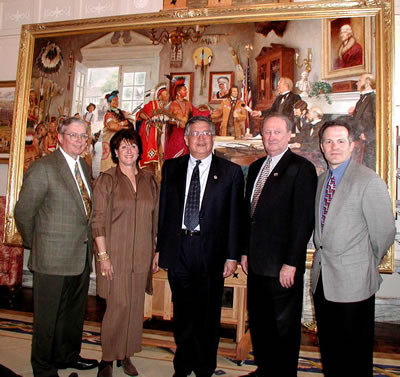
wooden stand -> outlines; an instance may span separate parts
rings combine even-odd
[[[232,308],[223,307],[221,314],[221,324],[236,325],[236,342],[238,344],[245,332],[245,326],[247,315],[246,295],[247,285],[247,277],[239,266],[236,273],[225,280],[225,287],[233,287],[233,304]],[[144,315],[146,319],[155,316],[161,317],[165,320],[171,320],[173,317],[173,305],[171,299],[171,292],[168,281],[166,270],[161,270],[153,276],[153,295],[151,296],[146,294]]]

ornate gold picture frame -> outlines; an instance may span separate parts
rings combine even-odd
[[[363,17],[343,17],[345,18],[327,19],[323,20],[322,30],[323,72],[322,79],[328,79],[358,75],[371,70],[371,61],[372,57],[371,44],[371,19]]]
[[[21,240],[16,228],[13,216],[13,211],[23,179],[24,149],[29,102],[29,95],[34,59],[35,42],[41,38],[57,38],[81,35],[108,33],[124,30],[139,30],[155,28],[175,28],[179,26],[218,25],[228,32],[234,29],[236,24],[272,21],[320,20],[321,24],[329,19],[363,17],[370,17],[374,26],[374,33],[372,63],[375,68],[377,87],[376,155],[377,159],[376,170],[386,182],[393,197],[395,186],[392,119],[392,92],[394,37],[394,8],[393,1],[334,1],[238,6],[223,8],[212,8],[190,9],[146,14],[79,20],[41,24],[24,25],[21,34],[13,124],[12,142],[10,155],[5,230],[5,242],[9,244],[20,244]],[[392,249],[381,267],[381,271],[392,272],[394,265],[394,253]],[[312,261],[312,251],[308,256],[308,261]],[[322,74],[324,67],[318,67]],[[221,33],[213,37],[218,38]]]

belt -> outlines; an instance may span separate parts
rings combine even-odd
[[[182,229],[182,235],[189,236],[198,236],[200,235],[200,231],[194,230],[192,231],[188,229]]]

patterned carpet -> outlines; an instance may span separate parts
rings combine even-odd
[[[19,355],[20,361],[11,365],[10,356],[6,354],[4,349],[0,346],[0,363],[9,367],[13,366],[15,372],[27,377],[32,375],[25,372],[30,369],[29,362],[29,353],[32,331],[32,315],[0,310],[0,344],[5,340],[23,342],[26,355]],[[138,367],[141,376],[154,377],[171,376],[173,371],[172,363],[174,351],[170,346],[174,340],[169,336],[145,332],[143,350],[134,356],[134,363]],[[239,365],[233,358],[218,356],[218,365],[215,376],[239,376],[250,372],[255,369],[254,361],[250,358]],[[302,351],[299,359],[298,376],[322,377],[319,353]],[[100,337],[98,324],[85,324],[83,339],[82,352],[91,352],[96,359],[101,357]],[[374,358],[374,376],[400,376],[400,360],[396,357],[391,358],[389,354],[387,358]],[[95,376],[95,371],[86,371],[86,373],[79,372],[79,376]],[[120,368],[114,371],[114,376],[124,375]],[[151,343],[160,344],[165,343],[166,346],[152,346]],[[19,369],[15,365],[22,363],[26,364]],[[60,376],[64,375],[60,371]]]

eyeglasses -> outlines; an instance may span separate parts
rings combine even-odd
[[[209,131],[203,130],[205,131],[194,131],[190,132],[190,136],[199,137],[200,135],[205,136],[211,136],[213,132]]]
[[[64,135],[68,135],[71,139],[73,141],[77,141],[81,139],[87,141],[88,139],[88,134],[80,134],[73,132],[71,133],[64,133]]]

